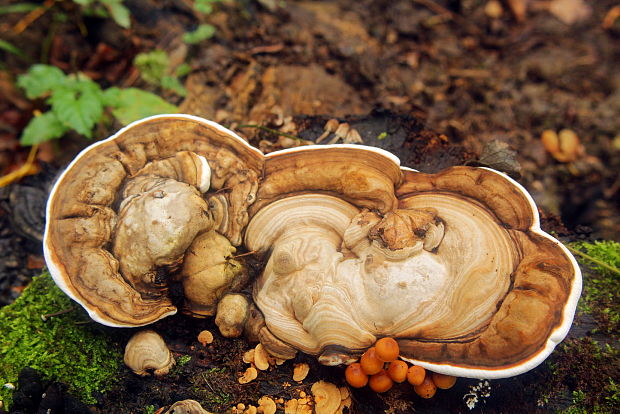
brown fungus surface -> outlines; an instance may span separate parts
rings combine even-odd
[[[520,374],[538,365],[567,334],[581,289],[581,275],[573,258],[559,242],[540,230],[536,208],[528,193],[514,181],[492,170],[460,166],[432,175],[402,169],[402,177],[391,174],[390,157],[377,161],[384,153],[363,148],[347,153],[335,146],[341,166],[333,177],[316,163],[314,173],[303,171],[315,149],[303,148],[270,154],[263,183],[278,183],[258,192],[266,196],[254,205],[245,238],[247,248],[269,254],[263,273],[254,286],[254,301],[264,316],[265,328],[273,337],[306,353],[317,355],[321,363],[332,365],[351,362],[379,338],[387,336],[397,338],[403,358],[441,373],[459,376],[495,378]],[[356,170],[363,193],[344,186],[353,167],[367,163],[373,166]],[[277,194],[288,180],[294,181],[293,191]],[[331,182],[321,192],[314,188],[325,178]],[[399,201],[391,205],[389,185]]]
[[[138,121],[109,138],[86,149],[75,159],[56,183],[49,200],[44,245],[46,261],[55,280],[62,289],[86,308],[93,319],[110,326],[135,326],[148,324],[176,312],[167,294],[167,280],[181,266],[185,252],[199,234],[218,229],[231,245],[240,245],[242,231],[248,220],[247,208],[255,199],[263,156],[237,136],[216,124],[198,118],[178,115],[165,115]],[[209,206],[208,195],[225,188],[219,200],[226,205],[226,215]],[[222,288],[218,284],[214,296],[221,295]],[[208,308],[201,303],[189,307]]]
[[[457,166],[432,175],[401,168],[396,156],[375,148],[350,145],[306,146],[263,155],[226,129],[198,118],[180,115],[155,117],[140,121],[84,151],[60,178],[49,201],[45,246],[46,259],[57,284],[87,308],[94,320],[117,327],[148,324],[176,311],[167,295],[169,277],[183,283],[187,312],[202,316],[217,314],[216,323],[233,337],[244,331],[272,355],[287,360],[300,351],[317,356],[324,365],[351,363],[383,336],[397,339],[403,359],[442,374],[482,378],[498,378],[521,374],[542,362],[569,331],[581,288],[581,275],[574,259],[560,243],[540,229],[536,205],[521,185],[494,170]],[[243,248],[264,255],[262,273],[252,284],[252,304],[238,293],[249,277],[233,257],[243,240]],[[223,298],[244,300],[236,304]]]
[[[166,375],[175,363],[175,361],[171,353],[163,339],[159,334],[152,330],[143,330],[134,334],[127,343],[124,354],[124,363],[137,374],[141,376],[147,376],[151,372],[156,376],[161,376]]]

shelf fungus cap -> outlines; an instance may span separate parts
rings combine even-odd
[[[153,330],[143,330],[133,335],[128,342],[125,348],[124,359],[125,364],[137,374],[141,376],[147,376],[152,369],[154,376],[161,376],[166,375],[175,363],[173,356],[161,336]]]
[[[315,406],[315,412],[318,414],[333,414],[337,412],[341,402],[341,394],[339,388],[334,384],[324,381],[318,381],[312,385],[311,390],[314,398]]]
[[[188,399],[186,400],[178,401],[171,405],[170,408],[163,414],[210,414],[212,413],[203,409],[200,403],[194,400]]]
[[[95,321],[111,326],[128,327],[145,325],[177,312],[168,295],[168,282],[179,274],[186,253],[197,237],[207,233],[225,239],[227,243],[211,243],[220,246],[220,255],[227,256],[241,242],[243,229],[249,220],[248,207],[255,201],[259,175],[263,167],[263,155],[232,132],[212,122],[186,115],[162,115],[144,119],[127,126],[114,135],[83,150],[61,175],[51,192],[48,203],[44,247],[46,263],[57,285],[86,309]],[[228,276],[214,284],[214,292],[210,297],[219,298],[226,282],[233,283],[242,272],[207,263],[212,275],[216,271],[227,272]],[[200,311],[212,305],[195,304],[189,299],[188,308],[198,307]],[[210,201],[215,196],[220,204]]]
[[[251,219],[245,234],[246,248],[266,254],[266,264],[253,289],[254,302],[265,318],[259,339],[271,353],[285,345],[319,357],[321,364],[334,365],[350,362],[383,336],[394,337],[399,342],[402,358],[447,375],[481,378],[503,378],[526,372],[541,363],[568,332],[581,290],[581,275],[575,260],[562,244],[541,230],[536,206],[527,192],[513,180],[492,170],[458,166],[436,174],[424,174],[402,168],[390,156],[383,159],[380,170],[370,168],[370,179],[359,166],[366,150],[359,146],[344,154],[341,148],[323,148],[325,158],[333,157],[341,164],[340,175],[330,173],[313,162],[306,148],[269,154],[258,202],[251,207]],[[342,188],[342,176],[358,174],[358,180],[347,180],[347,189]],[[390,172],[396,167],[402,176]]]

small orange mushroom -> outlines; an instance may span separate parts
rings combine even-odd
[[[382,369],[379,373],[372,375],[369,380],[369,385],[372,390],[378,393],[382,393],[387,391],[392,388],[393,382],[386,370]]]
[[[383,368],[384,362],[379,359],[376,354],[376,347],[371,347],[363,354],[360,360],[361,366],[364,372],[368,375],[373,375],[379,373]]]
[[[414,386],[414,391],[421,397],[425,399],[431,399],[435,394],[437,388],[430,375],[427,375],[424,379],[422,383]]]
[[[426,375],[426,371],[423,367],[414,365],[408,368],[407,375],[407,380],[411,385],[416,386],[422,384]]]
[[[348,366],[345,371],[345,378],[348,384],[355,388],[361,388],[365,386],[368,382],[368,375],[364,372],[360,363],[353,363]]]
[[[395,382],[400,383],[404,382],[407,378],[408,366],[406,362],[401,360],[397,360],[391,362],[388,368],[388,373],[391,379]]]
[[[392,338],[386,337],[378,340],[375,345],[376,353],[377,357],[382,361],[387,362],[395,361],[398,357],[400,352],[398,343]]]
[[[214,338],[212,334],[209,330],[204,330],[199,333],[199,334],[197,338],[200,343],[204,346],[205,346],[212,343],[214,339]]]
[[[434,383],[437,387],[437,388],[444,389],[448,389],[455,385],[456,379],[456,377],[448,375],[433,372],[431,376]]]

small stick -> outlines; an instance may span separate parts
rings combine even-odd
[[[62,315],[70,312],[76,309],[73,307],[69,307],[71,308],[66,309],[56,312],[48,314],[45,314],[40,316],[43,321],[47,321],[50,318],[56,316]]]
[[[438,14],[446,15],[454,19],[455,15],[456,14],[431,0],[413,0],[414,2],[424,6],[428,8]]]
[[[605,268],[610,271],[620,275],[620,269],[618,269],[604,262],[589,255],[571,247],[567,245],[565,245],[568,249],[569,251],[582,257],[600,266]]]
[[[37,172],[37,168],[34,164],[35,158],[39,145],[40,144],[34,144],[31,148],[26,161],[22,166],[16,170],[4,176],[0,177],[0,187],[4,187],[21,178],[25,176],[34,174]]]
[[[35,9],[30,12],[25,16],[17,22],[13,28],[13,32],[16,34],[20,34],[22,32],[32,23],[44,14],[48,9],[52,7],[56,0],[46,0],[42,6]]]
[[[242,253],[244,254],[234,255],[233,258],[237,258],[246,256],[255,254],[258,252],[256,251],[249,251],[251,252]]]

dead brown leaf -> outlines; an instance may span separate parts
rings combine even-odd
[[[590,6],[582,0],[552,0],[548,7],[550,12],[559,20],[568,25],[572,25],[586,19],[590,16],[592,11]]]

